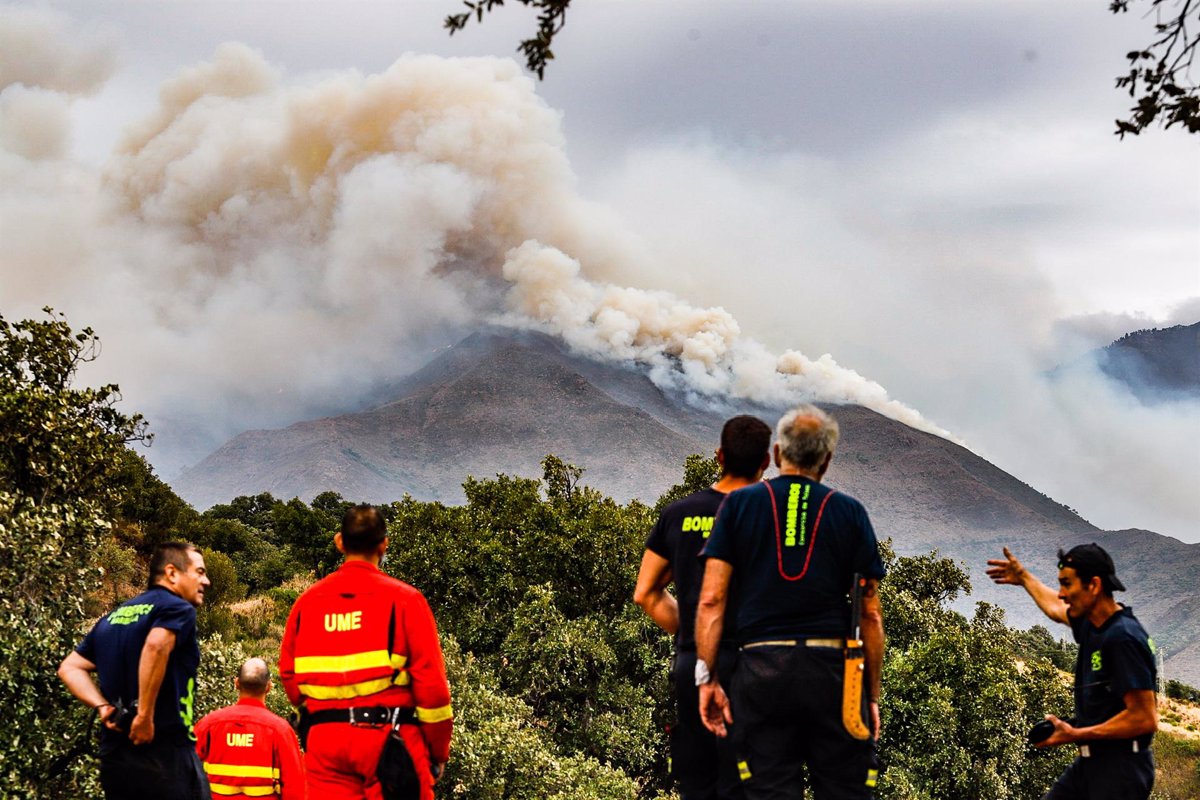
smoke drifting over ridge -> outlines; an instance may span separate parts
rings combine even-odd
[[[939,61],[922,69],[904,43],[863,41],[869,58],[762,46],[759,23],[799,33],[836,20],[839,41],[871,27],[878,10],[806,6],[752,21],[739,3],[715,4],[708,29],[746,45],[717,60],[653,8],[616,12],[536,89],[565,110],[573,160],[587,191],[577,191],[559,119],[507,63],[407,59],[384,74],[285,75],[245,48],[210,58],[217,41],[249,40],[298,69],[392,62],[398,26],[412,23],[413,4],[390,4],[386,25],[375,5],[297,20],[285,31],[255,3],[222,14],[171,4],[101,11],[80,2],[74,22],[46,12],[0,9],[0,311],[15,319],[50,303],[102,334],[106,352],[89,380],[120,382],[130,408],[147,413],[160,436],[148,454],[166,477],[237,432],[352,409],[481,322],[499,319],[565,333],[580,349],[643,359],[664,384],[729,387],[727,393],[784,390],[796,379],[776,373],[787,348],[835,354],[969,441],[977,452],[1106,528],[1144,527],[1192,541],[1199,538],[1200,402],[1146,407],[1096,373],[1050,384],[1047,372],[1132,329],[1196,322],[1195,291],[1178,277],[1192,267],[1195,207],[1178,164],[1196,162],[1183,137],[1154,137],[1132,147],[1109,136],[1111,89],[1095,56],[1106,47],[1070,11],[1037,7],[1039,48],[1069,61],[1066,71],[1044,59],[994,82],[996,60],[1029,46],[1030,14],[982,3],[991,60],[957,36],[976,8],[932,11],[922,23]],[[826,359],[816,359],[801,383],[837,397],[846,387],[887,396]],[[833,116],[852,85],[867,99],[893,89],[892,109],[911,109],[884,125],[875,101]],[[434,19],[404,31],[404,40],[462,53],[466,39],[445,40]],[[411,106],[380,116],[370,103],[397,91],[397,72],[407,76]],[[767,79],[840,68],[849,84]],[[484,26],[497,53],[507,53],[520,31]],[[90,32],[88,19],[126,38],[119,71],[110,38]],[[945,74],[955,74],[958,95],[927,104]],[[374,144],[395,134],[382,121],[400,116],[403,147]],[[883,91],[874,78],[882,69],[901,77]],[[102,170],[73,161],[70,153],[106,161]],[[529,259],[544,261],[545,272],[525,273]],[[677,327],[664,339],[659,315]],[[489,119],[473,121],[495,97]]]
[[[558,119],[511,60],[405,56],[380,75],[340,74],[293,86],[253,49],[225,44],[210,62],[185,70],[162,87],[157,112],[133,126],[100,174],[65,160],[62,145],[39,149],[45,124],[62,131],[65,117],[38,110],[68,102],[59,89],[70,66],[44,57],[38,70],[0,72],[0,132],[17,132],[0,138],[0,230],[6,316],[50,303],[98,330],[108,347],[102,370],[120,381],[132,406],[152,417],[206,419],[216,437],[253,425],[283,424],[315,409],[343,406],[377,380],[401,374],[423,357],[406,355],[483,321],[552,331],[586,354],[647,364],[656,381],[699,398],[753,398],[777,403],[805,399],[860,403],[927,430],[941,432],[874,384],[825,355],[814,360],[794,350],[777,355],[744,334],[735,319],[721,308],[700,308],[668,293],[619,286],[608,278],[649,266],[638,242],[605,211],[577,195]],[[27,52],[58,53],[69,63],[104,60],[91,50],[62,47],[54,24],[15,26],[10,15],[0,20],[6,42]]]

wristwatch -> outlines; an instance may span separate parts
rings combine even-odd
[[[706,662],[702,660],[698,659],[695,665],[694,675],[695,679],[695,685],[699,686],[707,684],[713,680],[712,675]]]

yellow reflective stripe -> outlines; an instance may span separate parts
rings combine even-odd
[[[275,779],[280,779],[280,769],[266,766],[234,765],[205,762],[204,767],[207,774],[228,777],[241,777]]]
[[[383,667],[398,669],[404,667],[405,657],[392,654],[385,649],[344,655],[330,656],[300,656],[295,658],[294,672],[298,674],[344,672]]]
[[[869,769],[865,783],[866,787],[875,787],[877,784],[877,770],[873,769]]]
[[[739,772],[739,776],[742,781],[750,780],[752,776],[750,770],[746,761],[739,761],[737,764]]]
[[[417,706],[416,713],[419,722],[426,723],[435,723],[453,718],[453,713],[452,706],[449,704],[443,707],[428,709]]]
[[[335,686],[328,686],[309,684],[300,684],[299,689],[301,694],[314,699],[342,699],[366,696],[380,692],[393,685],[391,677],[351,684]]]
[[[278,794],[273,786],[238,786],[210,783],[210,789],[213,795],[242,795],[250,797],[265,797]]]

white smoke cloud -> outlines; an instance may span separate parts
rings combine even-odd
[[[980,182],[969,194],[951,178],[940,177],[921,199],[913,186],[901,187],[890,170],[907,161],[892,150],[866,157],[855,169],[790,153],[762,155],[689,139],[637,148],[598,182],[597,195],[627,215],[627,224],[653,247],[639,281],[650,288],[674,287],[699,303],[718,302],[772,350],[800,341],[814,353],[828,350],[949,428],[976,452],[1107,529],[1142,527],[1191,541],[1200,540],[1200,404],[1180,401],[1146,406],[1082,357],[1130,331],[1200,322],[1200,298],[1180,298],[1163,314],[1110,313],[1070,316],[1047,274],[1046,259],[1025,229],[1037,228],[1044,238],[1085,243],[1074,256],[1094,266],[1091,240],[1101,236],[1123,258],[1130,234],[1145,223],[1116,215],[1104,232],[1077,230],[1075,187],[1095,184],[1097,175],[1114,167],[1097,147],[1060,161],[1054,182],[1036,170],[1020,182],[1011,153],[1016,144],[993,138],[939,151],[937,163],[953,176]],[[1152,222],[1163,241],[1179,241],[1179,231],[1194,230],[1194,219],[1174,221],[1172,213]],[[1031,219],[1027,226],[1000,228],[995,220],[1016,214]],[[1038,133],[1054,139],[1084,138],[1073,128]],[[1129,272],[1131,282],[1154,281],[1153,274]],[[1072,364],[1069,377],[1051,371]],[[930,144],[920,139],[909,146],[925,150]],[[1019,198],[1038,199],[1027,208]]]
[[[64,15],[44,8],[32,9],[0,5],[0,89],[19,84],[28,87],[37,87],[74,96],[90,95],[99,90],[112,74],[116,64],[114,38],[104,32],[83,29],[75,25]]]
[[[581,264],[555,248],[529,240],[507,254],[502,275],[514,284],[507,297],[510,307],[520,315],[500,318],[518,324],[531,324],[560,336],[578,350],[605,358],[646,364],[658,384],[703,398],[744,399],[777,405],[807,400],[864,405],[915,427],[948,436],[913,410],[889,398],[883,387],[836,363],[828,353],[815,360],[791,349],[775,357],[758,341],[744,336],[735,318],[722,308],[698,308],[668,293],[608,285],[584,279]]]
[[[32,314],[48,302],[102,333],[106,348],[95,377],[121,382],[130,407],[147,413],[162,435],[150,454],[166,475],[245,427],[272,426],[352,407],[377,384],[404,373],[463,330],[486,320],[552,331],[584,353],[645,364],[656,382],[696,398],[755,398],[779,404],[802,398],[860,403],[918,427],[937,429],[863,375],[870,375],[954,430],[986,457],[1107,527],[1140,526],[1195,539],[1197,410],[1183,404],[1146,408],[1096,374],[1078,373],[1052,384],[1045,371],[1131,329],[1197,321],[1196,300],[1180,304],[1168,318],[1117,314],[1074,318],[1042,266],[1067,259],[1085,269],[1109,252],[1146,256],[1126,228],[1171,242],[1175,217],[1127,220],[1101,232],[1069,216],[1080,200],[1063,192],[1111,169],[1108,151],[1074,128],[1037,130],[1050,155],[1034,170],[1013,170],[1030,158],[1013,109],[1002,109],[1003,131],[949,119],[929,132],[846,165],[806,155],[683,141],[632,150],[584,199],[567,158],[560,114],[540,100],[532,84],[510,60],[404,57],[379,74],[340,73],[295,80],[247,46],[228,45],[163,84],[157,109],[128,125],[117,149],[101,170],[71,161],[69,115],[76,97],[99,90],[112,65],[111,47],[51,13],[0,11],[0,302],[6,317]],[[996,221],[1015,217],[1058,232],[1051,253],[1005,233]],[[1156,172],[1129,180],[1129,196],[1152,190]]]
[[[381,379],[392,378],[419,363],[421,346],[486,319],[555,331],[577,349],[599,357],[643,362],[658,382],[703,398],[754,398],[782,404],[799,398],[861,403],[927,429],[937,430],[874,384],[825,355],[814,359],[792,350],[777,355],[744,334],[728,311],[691,305],[672,293],[619,286],[605,277],[650,268],[643,245],[610,213],[580,198],[565,153],[558,113],[547,107],[512,60],[405,56],[379,75],[344,73],[294,85],[252,48],[231,44],[162,85],[158,109],[133,124],[99,175],[72,163],[31,163],[27,152],[55,116],[19,99],[10,102],[13,134],[0,136],[6,180],[0,194],[6,249],[0,254],[6,311],[52,303],[100,331],[108,348],[102,369],[115,371],[131,405],[160,420],[205,420],[211,441],[250,426],[283,424],[320,410],[345,408]],[[73,67],[47,61],[42,70],[61,82]],[[173,453],[170,434],[150,454],[165,464]]]

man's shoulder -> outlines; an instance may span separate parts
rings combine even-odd
[[[419,593],[415,587],[391,576],[379,569],[365,570],[346,570],[344,566],[319,580],[302,592],[298,601],[328,593],[341,593],[349,586],[361,588],[392,590],[402,593]]]
[[[713,515],[727,496],[725,493],[719,492],[711,488],[706,488],[686,496],[667,505],[660,514],[660,518],[665,520],[696,515]]]
[[[865,512],[867,507],[857,498],[835,487],[826,486],[830,494],[829,500],[831,504],[835,504],[856,512]]]
[[[1106,643],[1113,642],[1132,641],[1150,647],[1150,636],[1144,627],[1132,612],[1131,608],[1122,606],[1114,616],[1113,625],[1107,626],[1103,633]]]
[[[210,712],[201,719],[201,723],[211,724],[229,721],[248,721],[263,722],[269,724],[281,723],[287,725],[286,721],[264,706],[235,703]]]

